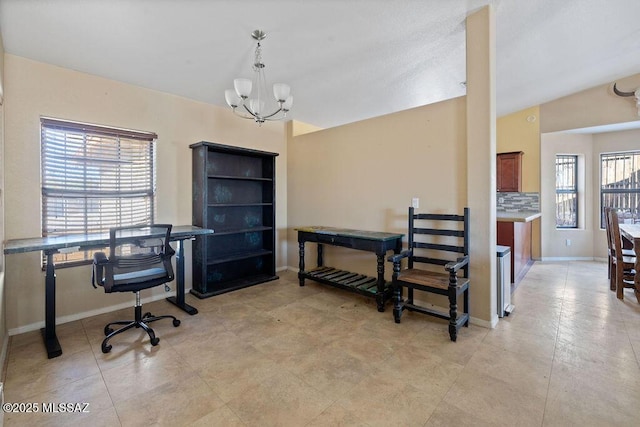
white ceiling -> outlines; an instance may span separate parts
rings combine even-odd
[[[492,2],[496,13],[496,84],[497,112],[500,116],[640,72],[640,0],[172,0],[0,0],[0,28],[7,53],[225,107],[224,92],[236,77],[250,77],[254,43],[249,34],[257,28],[268,32],[262,50],[269,82],[289,82],[295,99],[290,117],[321,127],[330,127],[464,95],[465,70],[465,17],[480,7]]]

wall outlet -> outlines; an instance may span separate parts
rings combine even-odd
[[[571,246],[571,241],[570,239],[566,239],[566,246]]]
[[[412,204],[411,204],[414,209],[418,209],[419,207],[419,198],[415,197],[413,198],[412,199]]]

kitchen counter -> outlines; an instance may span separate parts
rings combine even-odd
[[[536,219],[541,217],[541,213],[532,211],[522,212],[511,212],[498,211],[496,214],[496,220],[499,222],[530,222]]]

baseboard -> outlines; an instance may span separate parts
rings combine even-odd
[[[599,261],[600,259],[592,257],[542,257],[540,261],[547,262],[572,261]],[[602,261],[606,262],[606,259]]]
[[[70,322],[75,321],[94,316],[132,307],[134,303],[130,302],[126,302],[120,304],[109,306],[65,316],[58,316],[56,319],[56,325],[64,324]],[[16,328],[9,329],[8,334],[10,336],[16,335],[37,330],[39,330],[45,326],[45,321],[34,323]],[[175,296],[175,290],[161,294],[140,299],[143,304],[160,300],[171,296]]]

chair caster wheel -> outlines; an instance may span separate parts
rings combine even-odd
[[[150,340],[152,346],[154,346],[158,345],[158,344],[160,340],[159,338],[155,337]]]
[[[108,326],[104,328],[104,335],[107,336],[113,332],[114,330]]]
[[[174,327],[178,327],[181,323],[181,321],[177,319],[174,319],[173,321],[173,325]]]
[[[111,351],[112,347],[111,345],[104,345],[103,343],[102,348],[102,352],[105,354],[109,353]]]
[[[152,317],[152,314],[150,312],[146,312],[142,317],[143,319],[145,318]]]

